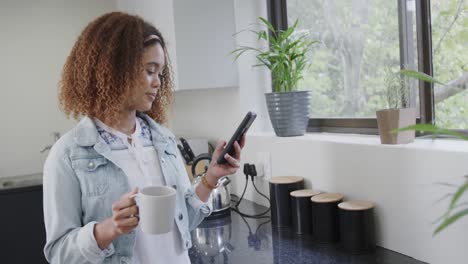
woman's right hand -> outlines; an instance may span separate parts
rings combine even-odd
[[[114,225],[115,231],[118,235],[120,235],[128,233],[132,230],[138,225],[139,221],[138,213],[139,213],[135,200],[132,196],[138,192],[138,188],[134,188],[131,192],[125,194],[117,201],[112,204],[112,220]]]
[[[131,192],[125,194],[117,201],[112,204],[112,217],[108,218],[101,222],[95,225],[94,231],[94,235],[97,243],[102,250],[108,247],[110,243],[121,235],[128,233],[134,229],[138,225],[139,221],[138,213],[139,213],[135,200],[132,196],[138,192],[138,188],[134,188]]]

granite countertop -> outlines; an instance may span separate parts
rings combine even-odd
[[[256,263],[260,264],[283,263],[301,263],[328,264],[335,263],[372,264],[376,263],[389,264],[419,264],[423,263],[407,256],[379,247],[372,253],[357,255],[352,255],[342,252],[332,244],[325,244],[317,242],[309,235],[297,235],[289,228],[280,228],[272,227],[269,219],[260,219],[246,218],[231,210],[226,214],[213,219],[205,219],[192,233],[193,246],[189,251],[189,255],[193,264],[215,263],[240,263],[245,264]],[[238,209],[245,214],[256,214],[264,212],[266,208],[244,199]]]
[[[0,191],[1,193],[10,192],[23,191],[28,188],[35,188],[42,187],[42,173],[35,173],[37,174],[32,174],[17,176],[4,177],[0,177]]]

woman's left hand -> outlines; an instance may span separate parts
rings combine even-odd
[[[207,180],[211,180],[215,183],[222,177],[228,175],[234,174],[240,166],[240,161],[241,151],[245,144],[245,134],[241,137],[240,144],[236,141],[234,144],[235,152],[233,156],[227,154],[224,156],[227,162],[228,163],[222,164],[218,164],[217,160],[223,151],[227,141],[219,141],[216,147],[212,156],[212,159],[209,165],[208,169],[206,173]]]

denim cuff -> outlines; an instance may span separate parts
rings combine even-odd
[[[192,185],[192,189],[191,187],[186,195],[187,201],[187,202],[195,211],[199,211],[201,215],[205,217],[210,215],[212,211],[212,199],[211,194],[209,197],[207,201],[203,202],[198,196],[195,190],[196,186],[197,185]]]
[[[115,249],[113,244],[111,243],[106,249],[102,250],[100,249],[94,236],[94,226],[99,222],[93,221],[83,226],[78,233],[77,238],[78,246],[81,253],[89,262],[94,263],[102,263],[105,258],[110,256],[115,253]]]

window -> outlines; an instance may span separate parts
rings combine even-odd
[[[440,126],[455,129],[468,129],[468,54],[467,50],[468,46],[468,1],[458,0],[431,0],[431,11],[433,50],[433,57],[434,77],[445,83],[445,86],[436,85],[434,88],[435,112],[436,123]]]
[[[437,124],[449,128],[468,128],[468,93],[466,89],[468,80],[467,69],[468,53],[464,52],[468,38],[466,3],[462,0],[434,0],[430,2],[423,0],[326,0],[269,0],[270,19],[273,25],[282,30],[299,18],[299,29],[307,33],[312,39],[321,41],[319,45],[315,45],[310,55],[311,66],[306,73],[303,80],[299,85],[301,89],[311,90],[310,131],[377,133],[375,115],[376,110],[388,107],[385,97],[385,87],[389,72],[396,72],[402,67],[432,73],[432,54],[434,55],[434,77],[448,85],[444,87],[438,87],[413,81],[408,104],[420,110],[419,121],[431,124],[434,120],[434,104]],[[437,25],[431,29],[431,24],[425,23],[427,16],[431,17],[431,8],[438,11],[432,12],[432,23]],[[434,53],[430,53],[432,45]]]

